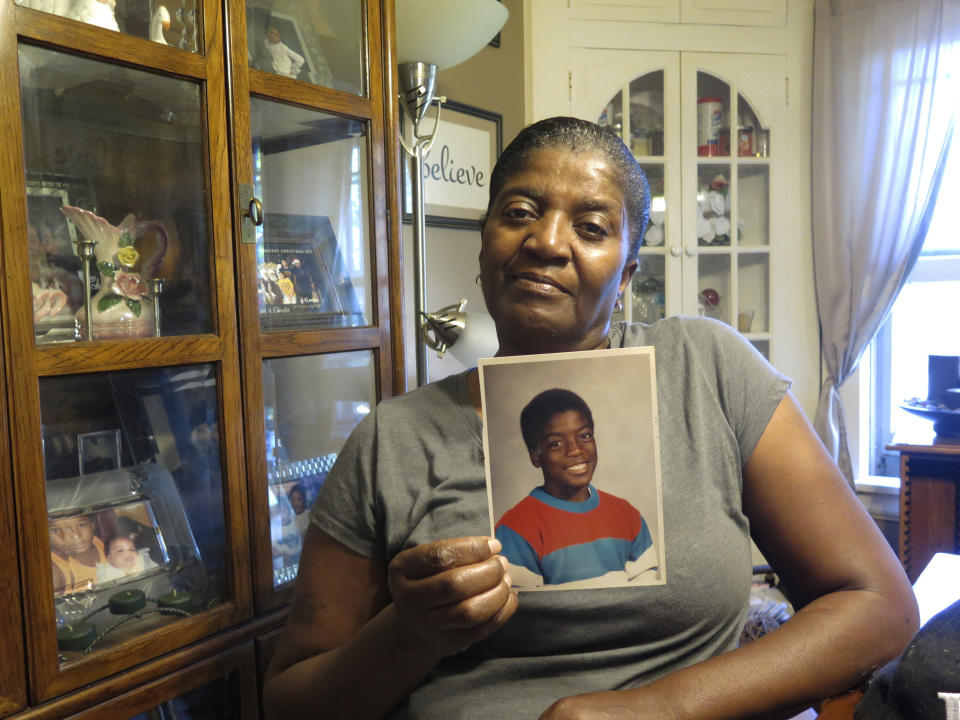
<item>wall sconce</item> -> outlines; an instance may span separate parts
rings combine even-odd
[[[396,0],[396,37],[400,95],[400,106],[411,124],[412,142],[408,143],[401,134],[400,138],[403,149],[412,158],[411,173],[412,224],[414,248],[414,311],[417,381],[420,386],[426,381],[426,344],[420,330],[421,319],[428,317],[425,312],[425,216],[423,194],[423,161],[435,138],[439,124],[440,106],[445,99],[434,96],[437,71],[457,65],[480,51],[502,27],[508,16],[508,10],[497,0]],[[422,132],[420,126],[435,99],[438,103],[437,114],[430,133]]]

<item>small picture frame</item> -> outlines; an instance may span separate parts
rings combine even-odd
[[[79,467],[79,475],[84,475],[118,469],[121,467],[121,456],[120,429],[86,433],[77,435],[77,447]]]
[[[60,210],[62,206],[70,204],[68,189],[53,183],[37,182],[28,182],[26,188],[28,230],[31,252],[42,250],[48,255],[75,255],[77,236],[75,227],[67,219]]]
[[[423,183],[425,219],[427,225],[476,230],[479,226],[479,219],[487,209],[490,176],[502,149],[502,115],[453,101],[447,101],[441,106],[439,126],[433,145],[424,158]],[[411,222],[413,206],[411,185],[412,159],[404,153],[403,198],[404,222]],[[402,117],[402,132],[409,141],[412,134],[410,123]],[[435,110],[429,112],[421,132],[430,130]]]
[[[88,508],[77,508],[48,515],[54,593],[60,595],[97,590],[158,572],[169,564],[169,556],[164,537],[149,499],[140,496]]]
[[[304,327],[355,327],[369,324],[366,318],[351,279],[347,275],[342,256],[329,217],[267,213],[264,219],[264,234],[262,260],[258,263],[258,300],[262,327],[266,330],[293,329]]]
[[[332,86],[332,78],[327,61],[316,42],[308,42],[306,28],[301,27],[301,19],[292,15],[275,12],[267,8],[247,5],[247,17],[248,57],[251,61],[251,66],[256,69],[327,87]],[[295,73],[291,70],[299,65],[299,69]]]

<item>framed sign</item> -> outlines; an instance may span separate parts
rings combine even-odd
[[[440,123],[433,146],[424,158],[423,180],[426,221],[427,225],[470,229],[477,229],[479,219],[487,207],[490,175],[502,148],[502,119],[501,115],[448,100],[443,106],[440,115]],[[411,172],[413,167],[411,158],[404,154],[404,222],[412,222]],[[411,131],[407,121],[403,131],[409,139]],[[424,121],[424,130],[429,131],[431,118]]]

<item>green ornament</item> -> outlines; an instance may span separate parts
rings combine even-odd
[[[122,302],[123,298],[121,296],[114,294],[107,294],[98,301],[97,306],[98,311],[102,313],[107,311]]]
[[[107,261],[101,261],[97,263],[97,267],[101,274],[113,277],[116,272],[116,266],[111,263]]]
[[[133,245],[133,241],[129,232],[129,230],[124,230],[121,235],[119,239],[118,244],[120,248],[131,246]]]

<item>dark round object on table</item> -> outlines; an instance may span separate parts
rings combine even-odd
[[[131,589],[118,592],[110,596],[109,601],[109,610],[113,615],[132,614],[144,608],[146,604],[146,596],[141,590]]]
[[[84,650],[91,645],[96,637],[96,629],[93,624],[87,622],[83,622],[76,625],[65,625],[57,630],[57,644],[59,649],[63,651],[80,651]]]
[[[943,403],[947,408],[957,410],[955,409],[960,409],[960,387],[949,388],[944,391]]]

